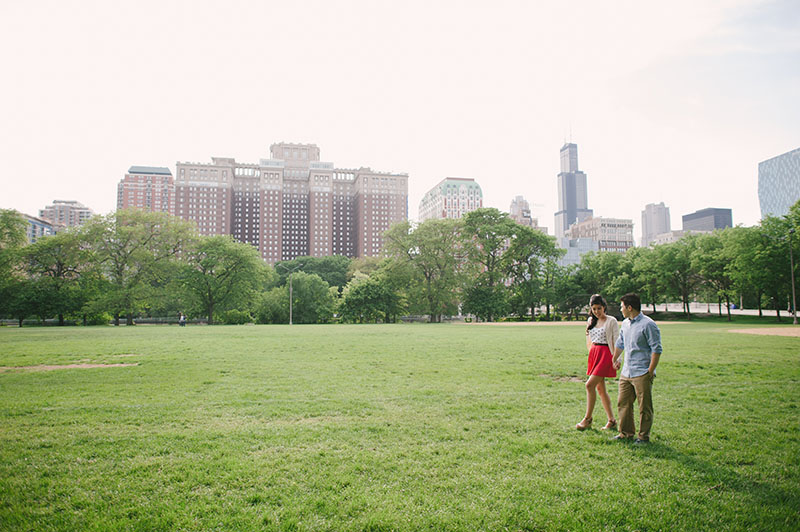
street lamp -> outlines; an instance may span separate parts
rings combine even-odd
[[[795,228],[790,228],[788,232],[789,238],[790,263],[791,273],[792,301],[793,324],[797,325],[796,305],[795,284],[794,268],[793,259],[793,244],[792,237],[795,232]]]
[[[302,264],[298,264],[298,265],[291,269],[286,266],[282,264],[277,264],[277,266],[282,268],[289,273],[289,308],[289,325],[293,325],[293,287],[292,278],[294,271],[295,271],[302,267]]]

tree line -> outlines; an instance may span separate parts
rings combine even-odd
[[[145,317],[176,317],[179,312],[210,323],[288,323],[290,302],[295,323],[355,322],[394,322],[404,315],[427,316],[431,323],[461,313],[487,321],[507,318],[548,320],[577,318],[593,293],[601,293],[613,302],[626,292],[638,292],[651,311],[668,302],[681,301],[687,314],[691,300],[716,301],[720,313],[735,303],[757,308],[788,309],[791,295],[789,245],[798,256],[800,238],[791,239],[790,230],[800,228],[800,201],[785,218],[767,218],[755,227],[736,227],[705,234],[689,235],[674,243],[628,250],[625,254],[606,252],[587,254],[577,266],[559,266],[564,250],[557,247],[555,239],[537,230],[517,224],[507,214],[491,208],[478,209],[457,220],[430,220],[417,224],[398,222],[384,234],[384,252],[381,258],[302,257],[271,266],[262,261],[256,249],[229,236],[200,236],[193,223],[161,213],[127,210],[92,218],[87,224],[26,244],[26,221],[15,211],[0,210],[0,316],[23,323],[24,319],[91,324],[128,322]]]

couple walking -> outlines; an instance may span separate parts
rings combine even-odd
[[[648,443],[653,417],[652,386],[662,349],[659,329],[653,320],[641,313],[641,300],[637,294],[626,294],[621,299],[621,309],[625,319],[620,327],[616,319],[606,314],[607,304],[602,296],[595,294],[590,298],[590,315],[586,331],[586,341],[589,352],[586,388],[587,396],[586,416],[575,428],[582,430],[590,429],[597,395],[599,395],[608,420],[603,430],[617,430],[617,421],[614,417],[610,399],[605,386],[605,378],[615,378],[620,367],[620,356],[624,350],[625,355],[619,382],[618,404],[619,420],[618,435],[613,439],[626,440],[636,437],[634,444]],[[635,432],[633,405],[634,399],[638,402],[640,418],[638,435]]]

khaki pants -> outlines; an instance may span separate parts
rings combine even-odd
[[[625,437],[633,437],[635,433],[633,410],[634,399],[638,401],[640,418],[638,438],[645,441],[649,441],[649,436],[652,424],[653,414],[652,397],[651,393],[653,380],[646,374],[638,377],[630,378],[619,376],[618,411],[620,420],[619,427],[620,434]]]

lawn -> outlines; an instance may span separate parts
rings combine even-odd
[[[175,326],[0,329],[0,367],[91,363],[139,365],[104,368],[0,372],[0,530],[326,530],[337,531],[439,530],[797,530],[800,513],[800,339],[728,333],[737,323],[663,323],[664,352],[654,387],[655,418],[651,444],[642,447],[611,441],[604,430],[574,431],[584,406],[585,347],[581,325],[483,325]],[[602,427],[603,413],[599,404],[594,417]],[[616,401],[616,380],[608,388]]]

